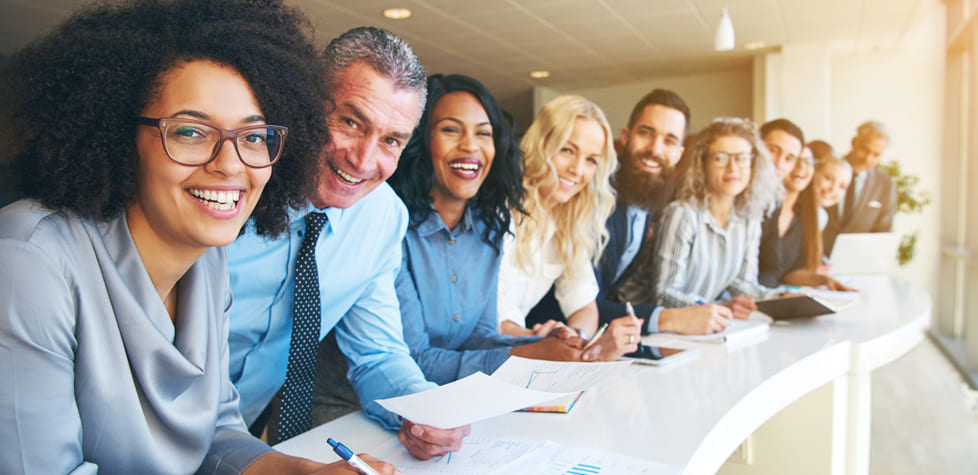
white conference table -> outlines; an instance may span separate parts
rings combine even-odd
[[[773,325],[766,339],[735,348],[715,344],[683,342],[683,346],[701,349],[698,358],[662,368],[632,365],[623,377],[584,393],[570,414],[511,413],[473,424],[472,435],[483,437],[557,442],[564,445],[592,447],[682,467],[686,474],[724,473],[867,474],[869,469],[870,379],[873,370],[898,358],[920,342],[931,320],[931,298],[923,289],[891,276],[856,276],[851,284],[863,291],[860,301],[831,316]],[[327,436],[337,438],[356,451],[369,452],[395,436],[357,412],[320,426],[275,447],[283,452],[326,462],[338,460],[324,442]],[[662,342],[663,336],[644,337],[645,343]]]

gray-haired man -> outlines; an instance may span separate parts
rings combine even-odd
[[[885,124],[877,121],[866,121],[858,127],[856,136],[851,140],[852,149],[844,158],[852,165],[854,176],[844,199],[840,201],[839,205],[828,208],[828,223],[823,233],[823,242],[826,255],[830,253],[838,234],[847,233],[888,232],[892,230],[892,222],[896,210],[897,198],[896,184],[888,174],[877,167],[881,155],[890,144],[890,134]]]
[[[292,214],[289,236],[274,240],[262,239],[249,230],[227,249],[234,301],[230,318],[230,375],[240,395],[240,408],[246,422],[258,433],[271,413],[268,437],[274,443],[311,427],[309,408],[317,344],[331,329],[350,366],[350,377],[367,415],[390,429],[401,428],[400,440],[413,455],[425,459],[457,449],[470,427],[443,430],[412,424],[381,408],[374,400],[425,390],[436,385],[426,381],[404,342],[394,281],[401,262],[401,243],[408,219],[406,209],[385,181],[394,171],[402,151],[418,121],[426,94],[426,74],[409,46],[393,34],[376,28],[362,27],[348,31],[330,43],[324,53],[331,104],[327,119],[332,141],[324,152],[324,164],[317,188],[306,207]],[[271,400],[281,390],[281,413]],[[303,277],[311,267],[318,281]]]

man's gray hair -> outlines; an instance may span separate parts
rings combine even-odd
[[[857,130],[857,138],[868,138],[875,135],[880,137],[888,141],[890,140],[890,135],[889,128],[883,123],[879,121],[871,121],[873,120],[862,123]]]
[[[380,74],[390,78],[396,87],[400,89],[416,91],[420,98],[419,119],[424,110],[427,92],[426,73],[420,61],[411,48],[403,39],[386,30],[374,27],[365,26],[351,29],[331,41],[323,51],[326,85],[330,91],[335,90],[335,79],[348,67],[357,62],[364,62]]]

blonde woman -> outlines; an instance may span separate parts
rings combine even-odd
[[[832,156],[827,156],[816,160],[813,184],[815,188],[818,206],[823,209],[835,206],[843,199],[847,190],[853,179],[853,169],[848,161]],[[827,215],[820,214],[820,228],[824,229],[826,223]]]
[[[848,161],[832,156],[825,156],[816,162],[813,180],[811,186],[814,190],[815,196],[818,206],[818,214],[820,232],[824,231],[828,222],[828,210],[844,199],[846,193],[853,179],[853,168]],[[828,273],[830,266],[826,258],[824,263],[819,266],[819,273],[824,274]],[[824,245],[821,251],[827,255],[827,250]]]
[[[776,291],[758,284],[758,253],[763,216],[774,206],[781,188],[768,152],[759,139],[755,125],[747,119],[723,118],[715,120],[696,136],[696,141],[686,152],[690,167],[677,192],[677,200],[667,207],[656,230],[653,254],[653,293],[659,305],[677,307],[714,302],[730,307],[735,318],[746,319],[755,308],[754,298],[773,296]]]
[[[523,184],[526,194],[524,205],[527,214],[516,218],[515,233],[504,241],[502,262],[499,277],[497,313],[501,332],[516,336],[544,335],[560,324],[551,321],[532,329],[525,329],[525,316],[553,285],[563,313],[568,316],[567,324],[586,339],[596,333],[598,314],[595,298],[599,290],[591,264],[600,254],[607,240],[607,232],[604,225],[616,200],[609,180],[618,167],[611,131],[603,112],[594,104],[581,96],[561,96],[546,104],[527,131],[521,144],[525,157],[525,172]],[[602,348],[599,358],[610,361],[636,349],[640,333],[640,321],[632,315],[615,319],[598,342]]]

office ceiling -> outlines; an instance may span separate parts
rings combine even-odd
[[[748,66],[755,51],[744,48],[747,43],[763,42],[768,49],[791,43],[829,42],[842,51],[866,51],[891,49],[903,42],[916,11],[937,0],[350,0],[287,0],[303,9],[315,27],[317,45],[324,46],[332,37],[356,25],[371,25],[387,28],[411,43],[429,72],[462,72],[482,80],[505,106],[530,99],[529,90],[536,85],[564,88],[583,88],[641,81],[659,77]],[[0,54],[9,54],[53,26],[86,0],[0,0]],[[714,32],[725,5],[735,26],[737,49],[726,52],[713,51]],[[414,14],[407,20],[388,20],[380,12],[389,7],[408,7]],[[548,70],[552,75],[546,79],[530,79],[529,71]]]

